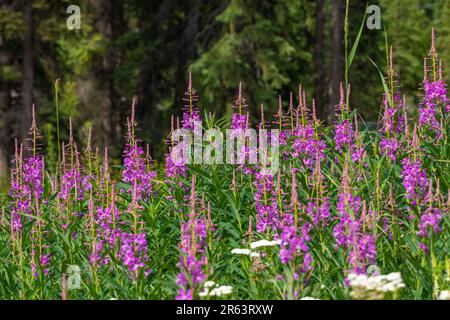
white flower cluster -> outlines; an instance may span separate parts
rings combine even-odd
[[[438,300],[450,300],[450,290],[443,290],[445,291],[441,291],[439,295]]]
[[[236,248],[231,251],[232,254],[243,255],[251,256],[252,257],[260,257],[260,253],[257,252],[253,252],[249,249],[244,249]]]
[[[251,247],[252,249],[256,249],[260,247],[271,247],[276,246],[281,244],[281,240],[275,240],[271,241],[267,240],[258,240],[260,241],[253,242],[251,243]]]
[[[299,300],[320,300],[322,299],[318,299],[313,297],[304,297]]]
[[[394,292],[406,286],[402,281],[400,272],[396,272],[386,275],[382,275],[370,276],[358,274],[351,273],[347,278],[352,289],[361,289],[369,291],[390,292]]]
[[[209,297],[214,296],[221,296],[231,294],[233,288],[230,286],[220,286],[213,281],[206,281],[203,289],[199,294],[200,297],[204,297],[209,296]]]
[[[274,241],[266,240],[260,240],[258,241],[252,242],[250,246],[252,250],[245,248],[236,248],[231,251],[232,254],[243,255],[245,255],[253,257],[259,257],[262,255],[258,252],[254,251],[251,251],[262,247],[271,247],[276,246],[281,244],[281,240],[272,240]]]

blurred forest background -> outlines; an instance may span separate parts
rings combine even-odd
[[[164,140],[169,129],[171,114],[180,114],[188,72],[192,71],[194,86],[200,94],[199,106],[220,116],[229,114],[240,80],[254,119],[261,103],[267,112],[276,113],[279,93],[283,98],[283,103],[287,108],[290,90],[296,93],[299,83],[308,91],[309,104],[314,95],[321,120],[330,121],[337,99],[339,83],[344,77],[344,26],[345,0],[231,0],[227,1],[175,0],[67,0],[0,0],[0,176],[7,175],[15,138],[23,139],[31,123],[31,104],[35,103],[48,161],[55,160],[56,119],[55,114],[55,81],[59,78],[61,140],[67,139],[69,115],[73,118],[76,137],[83,144],[87,139],[88,127],[93,127],[93,141],[100,149],[108,144],[112,158],[120,159],[124,137],[124,125],[134,95],[138,97],[137,115],[143,140],[151,145],[153,158],[160,159],[165,151]],[[450,70],[450,0],[372,0],[368,2],[381,7],[381,30],[364,29],[355,59],[350,71],[350,82],[352,87],[351,106],[358,109],[365,121],[376,121],[381,105],[383,88],[377,71],[368,58],[385,68],[385,28],[394,52],[395,68],[399,74],[402,92],[415,95],[422,80],[423,58],[430,46],[431,27],[435,26],[438,52],[444,61],[444,70]],[[367,3],[359,0],[351,0],[349,10],[349,49],[358,33]],[[72,4],[81,6],[81,30],[67,30],[67,7]],[[408,101],[411,106],[419,101]]]

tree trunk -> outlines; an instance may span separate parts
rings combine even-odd
[[[334,117],[334,107],[339,103],[339,85],[344,79],[344,65],[343,42],[343,35],[345,2],[341,0],[333,0],[332,13],[332,62],[329,89],[329,99],[328,122],[332,124]]]
[[[121,103],[122,92],[120,92],[120,86],[114,80],[114,71],[122,62],[122,51],[117,47],[116,42],[123,34],[125,31],[124,8],[124,4],[123,0],[112,0],[111,15],[111,36],[112,46],[110,50],[110,89],[112,100],[111,99],[112,104],[111,109],[112,109],[111,118],[112,140],[117,147],[121,145],[123,123],[125,123],[124,118],[124,107],[122,101]]]
[[[33,100],[34,65],[34,30],[33,15],[32,0],[25,0],[24,2],[23,13],[25,25],[25,29],[22,42],[23,57],[23,68],[22,91],[22,105],[18,117],[19,125],[17,134],[21,139],[24,144],[25,148],[29,147],[25,139],[29,128],[31,124],[31,112]]]
[[[114,82],[114,72],[121,59],[121,55],[119,51],[116,47],[114,41],[118,39],[123,32],[124,23],[123,0],[91,0],[89,4],[95,18],[94,25],[97,32],[101,35],[103,40],[108,47],[108,51],[103,55],[95,58],[91,69],[83,80],[79,82],[78,89],[78,93],[85,110],[87,119],[93,116],[94,123],[93,128],[93,139],[95,144],[101,149],[108,146],[110,153],[113,157],[117,157],[121,153],[120,142],[121,126],[120,95]],[[96,112],[92,114],[93,106]]]
[[[199,0],[189,0],[187,2],[186,11],[187,19],[181,41],[181,46],[184,50],[179,53],[177,71],[175,79],[175,86],[174,105],[176,109],[181,110],[181,103],[184,92],[187,86],[187,80],[186,69],[190,61],[196,57],[196,38],[198,31],[198,24],[200,15]],[[195,89],[195,74],[193,80]]]
[[[103,148],[111,145],[111,136],[112,132],[111,123],[112,105],[110,81],[110,72],[111,66],[110,55],[109,52],[101,58],[101,66],[98,73],[99,77],[97,83],[99,92],[97,92],[98,104],[99,108],[98,129],[95,135],[101,135],[100,147]],[[95,25],[96,29],[102,36],[107,45],[109,45],[111,37],[111,26],[110,22],[111,8],[112,4],[110,0],[95,0],[95,11],[97,19]]]
[[[10,108],[10,89],[9,85],[5,80],[0,77],[0,144],[0,188],[2,183],[4,183],[9,171],[9,165],[10,145],[9,141],[10,135],[8,121],[8,115]],[[8,53],[0,42],[0,66],[9,65],[10,61],[9,53]]]
[[[314,96],[316,104],[316,108],[318,117],[323,120],[327,120],[328,116],[328,109],[325,103],[326,87],[325,85],[324,70],[324,5],[323,0],[316,0],[316,40],[314,54],[314,64],[315,68],[314,87]]]
[[[158,6],[150,3],[143,5],[139,18],[139,29],[143,36],[144,41],[148,48],[145,59],[140,66],[138,82],[138,96],[137,115],[140,121],[145,124],[148,134],[147,141],[151,146],[162,139],[161,127],[158,123],[158,115],[156,115],[156,101],[155,96],[157,96],[159,90],[163,90],[164,78],[162,71],[167,58],[160,46],[153,44],[156,39],[164,41],[169,31],[167,25],[173,11],[177,10],[178,2],[171,0],[161,0]],[[154,150],[151,150],[151,155],[155,155]]]

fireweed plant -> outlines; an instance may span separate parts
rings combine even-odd
[[[70,119],[68,141],[61,141],[59,161],[56,168],[47,169],[34,109],[27,140],[16,141],[14,159],[11,168],[9,193],[1,197],[0,240],[0,297],[7,299],[227,299],[434,299],[449,297],[450,281],[449,237],[450,181],[450,107],[442,62],[436,52],[433,32],[431,49],[425,60],[420,102],[417,106],[407,106],[406,97],[402,95],[393,52],[388,52],[386,74],[382,76],[384,93],[379,99],[382,108],[378,130],[368,131],[350,103],[351,85],[341,84],[334,125],[325,128],[316,116],[316,106],[300,85],[297,98],[291,94],[285,111],[281,95],[277,113],[270,120],[261,105],[261,118],[256,125],[259,133],[256,139],[263,139],[261,132],[267,129],[269,142],[279,142],[280,165],[276,172],[264,172],[265,164],[254,161],[239,164],[175,162],[173,156],[178,142],[171,138],[176,129],[197,130],[230,129],[237,134],[251,127],[243,85],[239,84],[231,118],[218,119],[198,106],[199,98],[190,75],[179,118],[172,116],[164,164],[153,163],[148,147],[140,140],[134,100],[126,125],[126,140],[121,167],[109,165],[108,149],[100,150],[91,144],[91,130],[82,148],[75,141]],[[256,156],[249,147],[251,137],[246,137],[246,144],[233,152],[248,160]],[[193,147],[205,147],[209,140],[193,141]],[[271,134],[269,129],[279,129],[279,136]],[[201,119],[204,127],[194,126]],[[418,114],[417,120],[412,120],[411,114]]]

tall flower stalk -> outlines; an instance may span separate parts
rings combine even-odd
[[[178,294],[176,297],[177,300],[191,300],[195,298],[201,285],[206,280],[206,275],[204,270],[207,264],[206,251],[207,241],[207,221],[204,216],[200,216],[197,212],[196,207],[196,198],[195,177],[193,174],[191,185],[190,206],[190,210],[186,220],[182,221],[181,228],[180,258],[179,263],[180,272],[178,274],[176,282],[179,288]]]
[[[450,109],[450,104],[447,96],[446,85],[443,78],[442,63],[438,56],[435,45],[435,40],[434,27],[432,30],[432,44],[428,55],[424,61],[424,79],[423,84],[425,95],[422,103],[419,108],[419,127],[426,134],[430,134],[437,139],[442,138],[444,128],[442,123],[446,121],[446,116]]]

